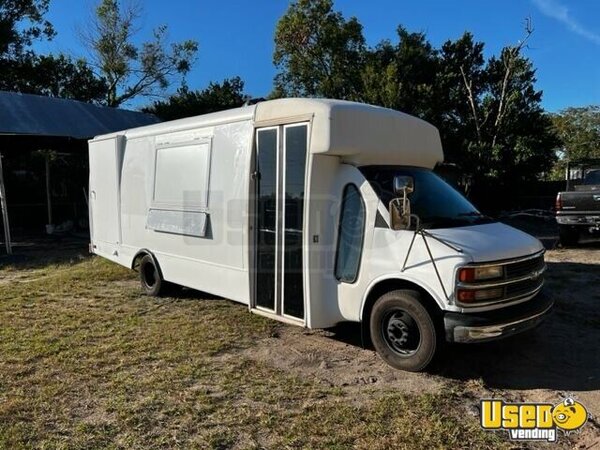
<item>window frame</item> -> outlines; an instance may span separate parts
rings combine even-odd
[[[187,139],[180,142],[170,143],[156,143],[154,150],[153,179],[151,205],[150,209],[187,212],[196,212],[209,213],[209,208],[210,194],[209,189],[210,185],[211,171],[213,136],[209,135],[205,135],[192,139]],[[207,151],[205,157],[205,177],[203,189],[204,189],[204,198],[199,202],[195,202],[192,204],[185,204],[182,202],[167,202],[156,200],[156,187],[158,171],[158,152],[173,149],[184,147],[207,145]]]
[[[342,192],[342,199],[339,218],[337,239],[334,269],[334,276],[338,282],[349,284],[354,284],[358,279],[362,263],[362,257],[364,248],[364,244],[366,232],[366,224],[367,212],[365,203],[361,191],[355,183],[346,183]],[[342,219],[347,200],[346,196],[348,191],[350,188],[354,188],[360,201],[363,213],[362,231],[360,243],[360,250],[358,256],[358,264],[352,280],[346,280],[341,278],[338,273],[339,252],[341,243]]]

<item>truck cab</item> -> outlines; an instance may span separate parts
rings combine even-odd
[[[584,159],[567,163],[566,173],[566,190],[557,194],[555,207],[556,213],[556,218],[559,228],[559,240],[564,247],[577,244],[582,234],[600,235],[600,159]]]

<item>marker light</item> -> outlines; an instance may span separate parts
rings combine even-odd
[[[503,288],[496,288],[492,289],[473,290],[461,289],[457,290],[457,297],[460,302],[465,303],[473,303],[477,302],[497,299],[502,297],[504,293]]]

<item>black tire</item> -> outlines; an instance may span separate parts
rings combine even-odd
[[[162,278],[159,269],[156,265],[153,258],[149,255],[146,255],[141,258],[139,265],[139,272],[142,292],[149,296],[157,297],[163,295],[166,289],[167,284]]]
[[[559,238],[560,244],[564,247],[573,246],[577,245],[579,238],[579,232],[576,228],[569,226],[559,226]]]
[[[419,292],[409,290],[395,290],[385,294],[376,301],[373,307],[370,318],[370,332],[372,342],[377,352],[384,361],[394,368],[414,372],[423,371],[432,363],[440,346],[440,337],[431,314],[422,303]]]

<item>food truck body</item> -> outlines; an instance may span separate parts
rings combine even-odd
[[[328,328],[345,321],[358,322],[383,359],[397,369],[424,370],[445,342],[476,342],[507,336],[536,326],[553,306],[542,290],[545,267],[542,243],[529,235],[481,215],[464,197],[433,173],[433,167],[444,159],[438,129],[417,118],[384,108],[350,102],[315,99],[282,99],[97,137],[89,142],[91,252],[140,272],[141,286],[149,295],[159,295],[168,284],[181,285],[243,303],[253,312],[306,328]]]

